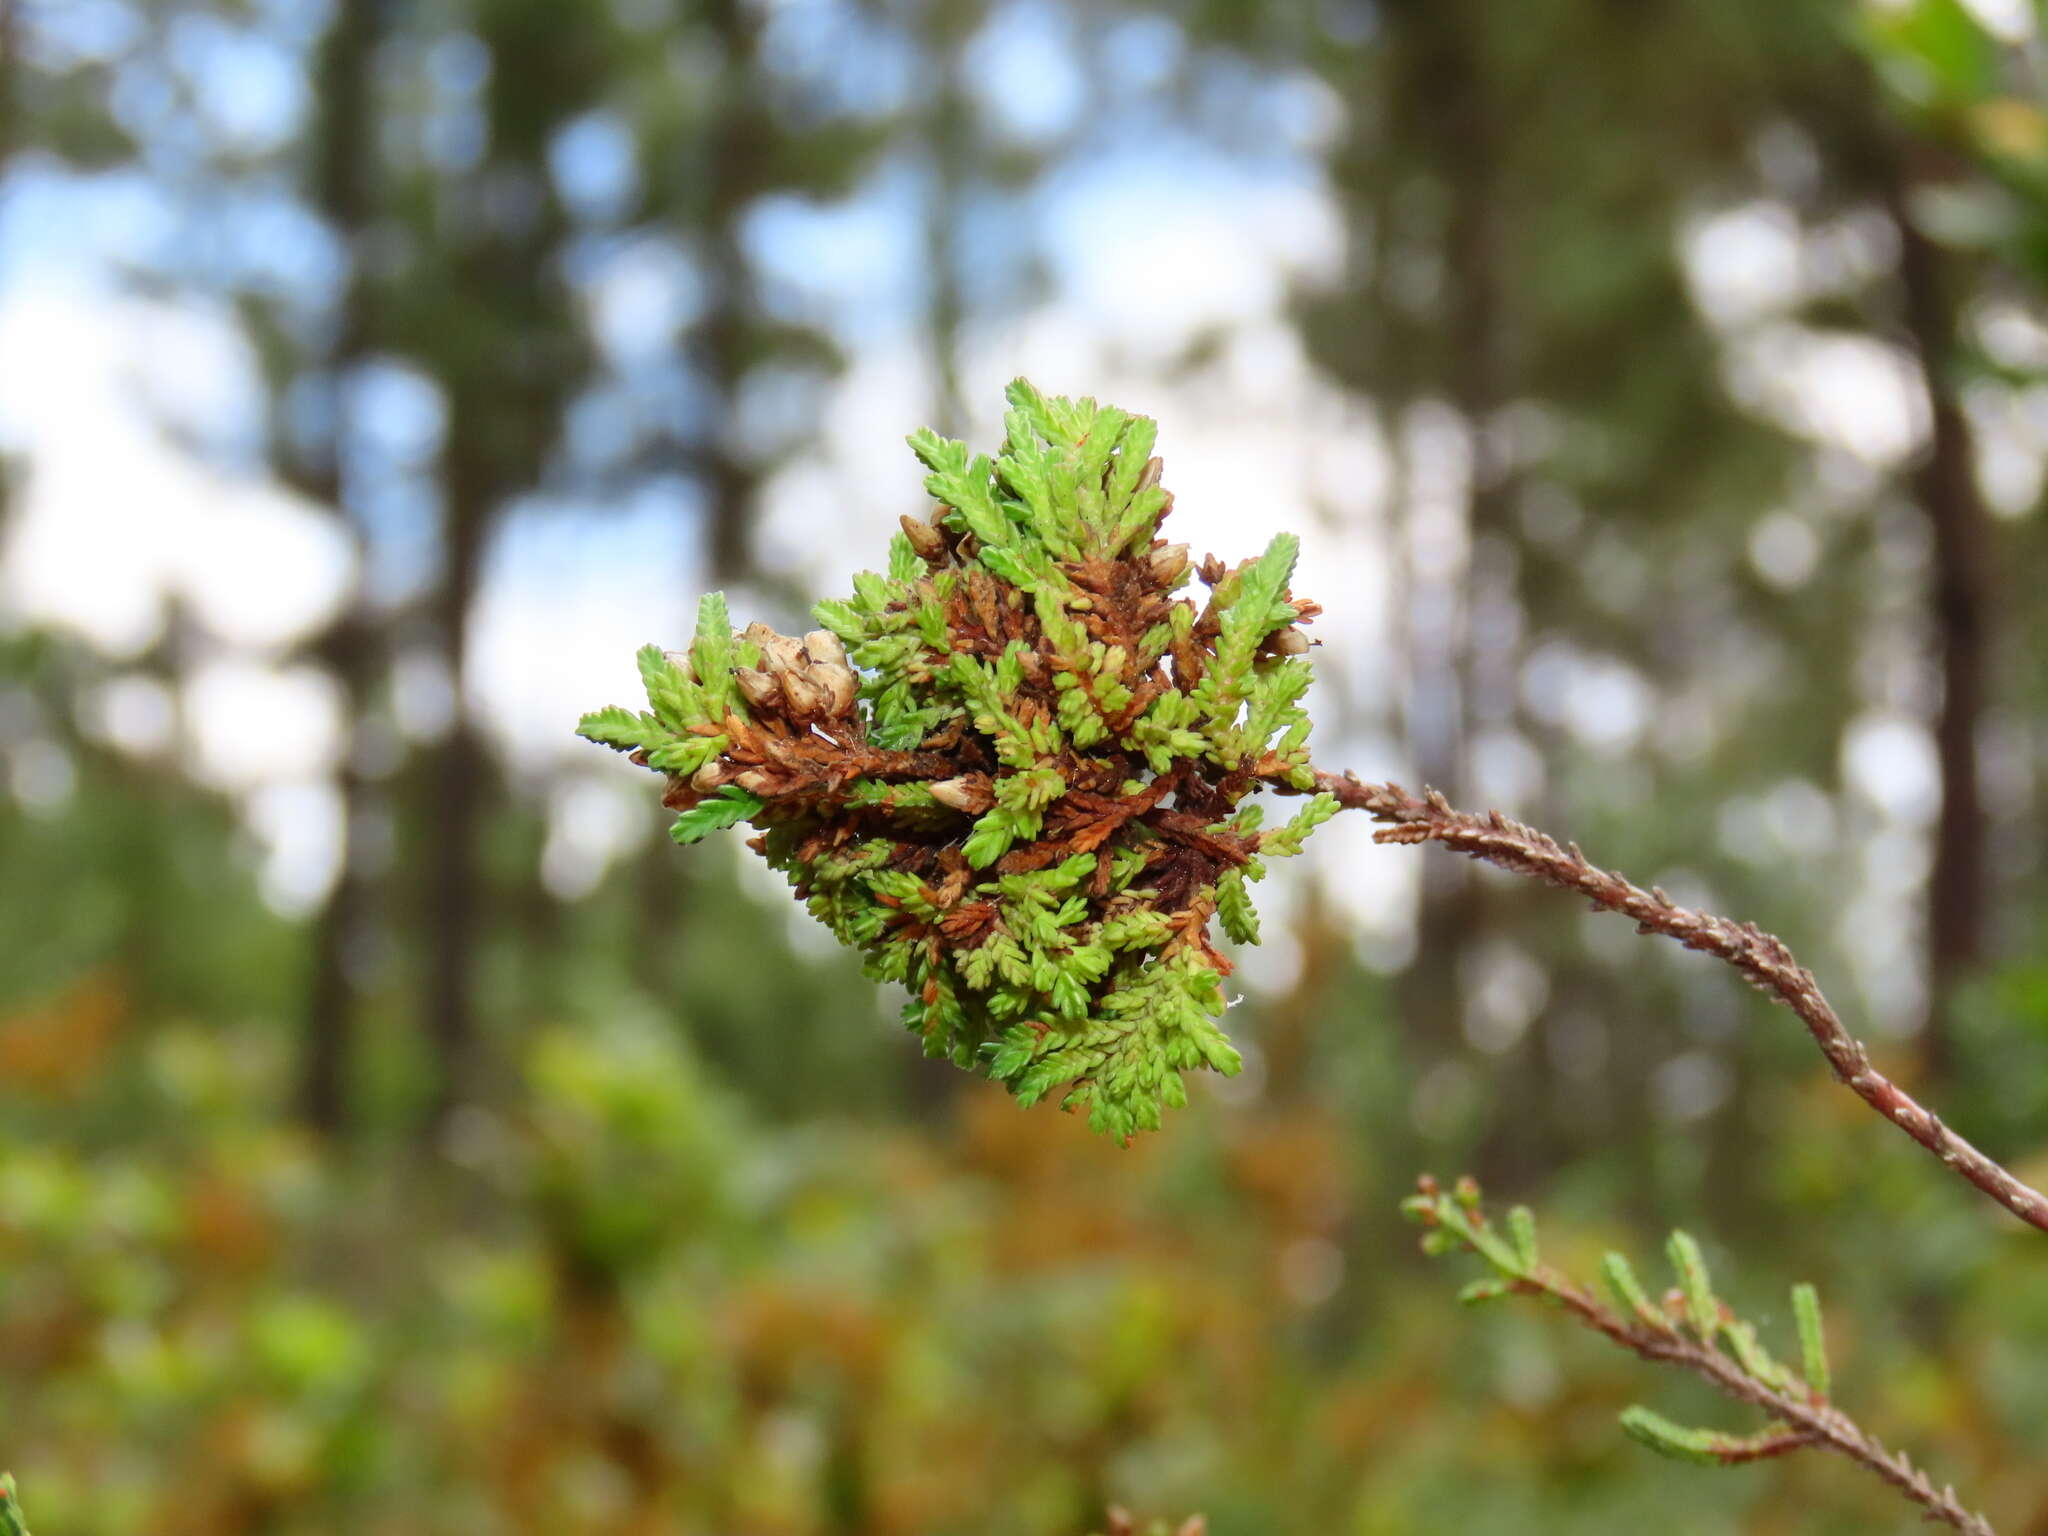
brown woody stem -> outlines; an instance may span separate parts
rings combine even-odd
[[[1584,896],[1597,908],[1633,918],[1640,932],[1659,934],[1725,961],[1799,1017],[1842,1082],[1946,1165],[2024,1222],[2048,1232],[2048,1199],[1961,1137],[1871,1064],[1865,1046],[1850,1035],[1814,980],[1782,941],[1756,927],[1677,905],[1658,889],[1644,891],[1620,875],[1588,863],[1575,844],[1562,846],[1547,835],[1492,812],[1480,815],[1456,810],[1435,790],[1417,798],[1395,783],[1366,783],[1349,774],[1317,773],[1317,788],[1384,824],[1375,840],[1392,843],[1434,842],[1511,873],[1548,882]]]

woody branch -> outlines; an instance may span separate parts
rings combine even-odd
[[[1622,876],[1591,864],[1578,849],[1493,812],[1483,815],[1456,810],[1435,790],[1418,799],[1396,783],[1364,783],[1351,774],[1318,773],[1316,786],[1346,808],[1361,809],[1382,825],[1375,840],[1387,843],[1435,843],[1506,871],[1578,892],[1599,909],[1627,916],[1646,934],[1659,934],[1723,960],[1800,1018],[1840,1081],[1944,1164],[2027,1224],[2048,1232],[2048,1196],[2026,1184],[1954,1131],[1871,1064],[1865,1045],[1852,1037],[1814,979],[1781,940],[1755,926],[1674,904],[1660,888],[1641,889]]]

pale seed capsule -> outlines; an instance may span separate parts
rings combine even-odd
[[[779,707],[781,695],[774,677],[767,672],[751,667],[735,668],[735,678],[740,691],[748,704],[757,709],[773,709]]]
[[[814,663],[842,665],[846,662],[846,653],[838,636],[829,630],[820,629],[806,633],[803,639],[804,648],[810,660]]]
[[[814,667],[810,674],[811,681],[824,689],[827,696],[826,714],[833,718],[840,718],[852,713],[858,694],[858,678],[852,670],[842,665],[825,664]]]
[[[811,719],[825,714],[829,703],[828,691],[805,673],[792,670],[780,674],[778,680],[790,714],[797,719]]]
[[[708,794],[714,792],[728,782],[731,776],[727,765],[720,759],[714,758],[699,768],[690,780],[690,787],[701,794]]]
[[[993,797],[986,783],[975,776],[962,776],[930,784],[930,792],[939,803],[970,814],[978,814],[991,804]]]
[[[1268,650],[1273,654],[1281,656],[1301,656],[1308,652],[1310,645],[1308,637],[1299,630],[1290,627],[1271,637],[1267,643]]]
[[[1149,559],[1151,571],[1156,582],[1167,585],[1177,581],[1186,570],[1189,563],[1189,545],[1185,543],[1165,545],[1151,552]]]
[[[791,637],[784,636],[770,631],[767,637],[760,642],[763,653],[763,666],[778,677],[800,672],[807,666],[801,642]]]

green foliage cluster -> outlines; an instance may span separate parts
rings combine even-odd
[[[885,1090],[790,1129],[735,1095],[674,1024],[605,984],[525,1042],[495,1110],[464,1145],[459,1186],[439,1161],[364,1168],[324,1157],[281,1116],[286,1065],[271,1025],[166,1024],[132,1036],[62,1097],[17,1075],[0,1083],[0,1418],[33,1531],[83,1536],[190,1530],[221,1536],[372,1530],[699,1531],[814,1536],[859,1529],[1062,1536],[1100,1529],[1112,1499],[1150,1513],[1206,1510],[1214,1532],[1553,1531],[1714,1536],[1730,1519],[1690,1467],[1597,1444],[1641,1366],[1523,1317],[1499,1317],[1478,1337],[1414,1267],[1385,1261],[1396,1232],[1360,1174],[1401,1099],[1391,1074],[1337,1106],[1299,1100],[1183,1126],[1134,1155],[974,1093],[940,1127],[919,1126]],[[2048,1386],[2030,1365],[2048,1342],[2028,1244],[1968,1219],[1943,1232],[1937,1261],[1962,1278],[1953,1352],[1923,1355],[1885,1329],[1859,1343],[1903,1358],[1864,1377],[1874,1422],[1917,1426],[1957,1471],[2026,1464]],[[1729,1495],[1790,1509],[1814,1536],[1901,1529],[1884,1490],[1797,1459],[1759,1468]],[[1870,1203],[1815,1189],[1787,1209],[1811,1228],[1842,1218],[1856,1247],[1883,1244],[1921,1175],[1913,1160],[1876,1158]],[[1897,1317],[1919,1252],[1845,1276],[1844,1314]],[[1344,1253],[1344,1288],[1313,1307],[1292,1289],[1288,1264],[1307,1232]],[[1547,1259],[1601,1218],[1599,1191],[1557,1191]],[[1555,1385],[1539,1411],[1500,1392],[1504,1369],[1526,1365]],[[1794,1124],[1813,1161],[1839,1163],[1839,1126]],[[1354,1042],[1324,1031],[1311,1075],[1336,1079]],[[787,951],[776,962],[822,989],[843,976]],[[112,1146],[74,1128],[119,1114],[124,1131]],[[1762,1233],[1789,1196],[1772,1190],[1753,1222]]]
[[[1799,1403],[1826,1404],[1832,1384],[1817,1293],[1809,1283],[1794,1285],[1791,1294],[1801,1360],[1799,1372],[1776,1360],[1761,1343],[1756,1326],[1738,1316],[1715,1293],[1699,1243],[1683,1230],[1671,1233],[1666,1250],[1677,1283],[1659,1300],[1651,1300],[1624,1254],[1610,1250],[1602,1257],[1602,1277],[1615,1309],[1609,1313],[1541,1259],[1533,1211],[1519,1204],[1507,1212],[1504,1231],[1495,1228],[1484,1213],[1478,1184],[1466,1177],[1446,1193],[1429,1180],[1403,1203],[1403,1214],[1427,1227],[1423,1248],[1433,1256],[1458,1251],[1474,1251],[1493,1268],[1493,1276],[1471,1282],[1460,1291],[1460,1300],[1472,1306],[1519,1293],[1562,1302],[1582,1321],[1650,1357],[1684,1363],[1687,1346],[1710,1352],[1724,1350],[1744,1375],[1772,1396]],[[1671,1459],[1709,1466],[1730,1466],[1775,1455],[1806,1442],[1778,1421],[1749,1436],[1681,1425],[1638,1403],[1620,1413],[1621,1428],[1638,1441]]]
[[[606,708],[584,717],[579,732],[666,776],[678,843],[747,820],[763,833],[753,843],[874,978],[910,988],[903,1020],[933,1054],[1001,1080],[1026,1105],[1054,1093],[1114,1137],[1157,1127],[1162,1108],[1185,1103],[1184,1070],[1238,1071],[1239,1057],[1218,1026],[1230,965],[1208,939],[1212,916],[1240,943],[1259,937],[1249,886],[1338,807],[1319,794],[1286,824],[1264,831],[1253,791],[1313,792],[1303,696],[1313,677],[1299,625],[1320,610],[1289,595],[1298,541],[1280,534],[1259,557],[1228,568],[1158,536],[1172,499],[1161,486],[1153,420],[1085,399],[1047,398],[1021,379],[1010,387],[1006,442],[994,460],[926,430],[909,438],[939,506],[928,523],[905,517],[883,573],[859,573],[851,599],[817,604],[818,630],[798,641],[756,624],[735,636],[721,595],[705,597],[689,653],[640,652],[649,709]],[[1206,603],[1173,596],[1194,571],[1209,588]]]

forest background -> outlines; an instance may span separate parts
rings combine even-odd
[[[1796,1026],[1705,960],[1338,819],[1274,886],[1231,1022],[1250,1064],[1126,1151],[918,1056],[895,1011],[730,838],[676,851],[642,774],[569,734],[581,710],[637,698],[632,649],[682,639],[703,588],[789,631],[925,503],[901,434],[922,423],[990,445],[1011,375],[1158,416],[1178,537],[1234,560],[1294,529],[1318,620],[1318,761],[1507,808],[1638,877],[1787,936],[1885,1064],[2037,1183],[2048,1168],[2048,541],[2048,140],[2040,17],[2022,1],[1172,0],[0,0],[0,1447],[42,1532],[1072,1533],[1117,1502],[1239,1533],[1903,1531],[1904,1508],[1822,1457],[1712,1473],[1658,1461],[1614,1430],[1625,1402],[1716,1423],[1720,1404],[1528,1309],[1461,1314],[1394,1208],[1425,1166],[1539,1206],[1554,1255],[1584,1272],[1605,1245],[1648,1255],[1682,1221],[1745,1311],[1785,1330],[1785,1281],[1822,1286],[1843,1400],[2013,1531],[2048,1530],[2048,1275],[2038,1238],[1965,1192],[1833,1086]]]

